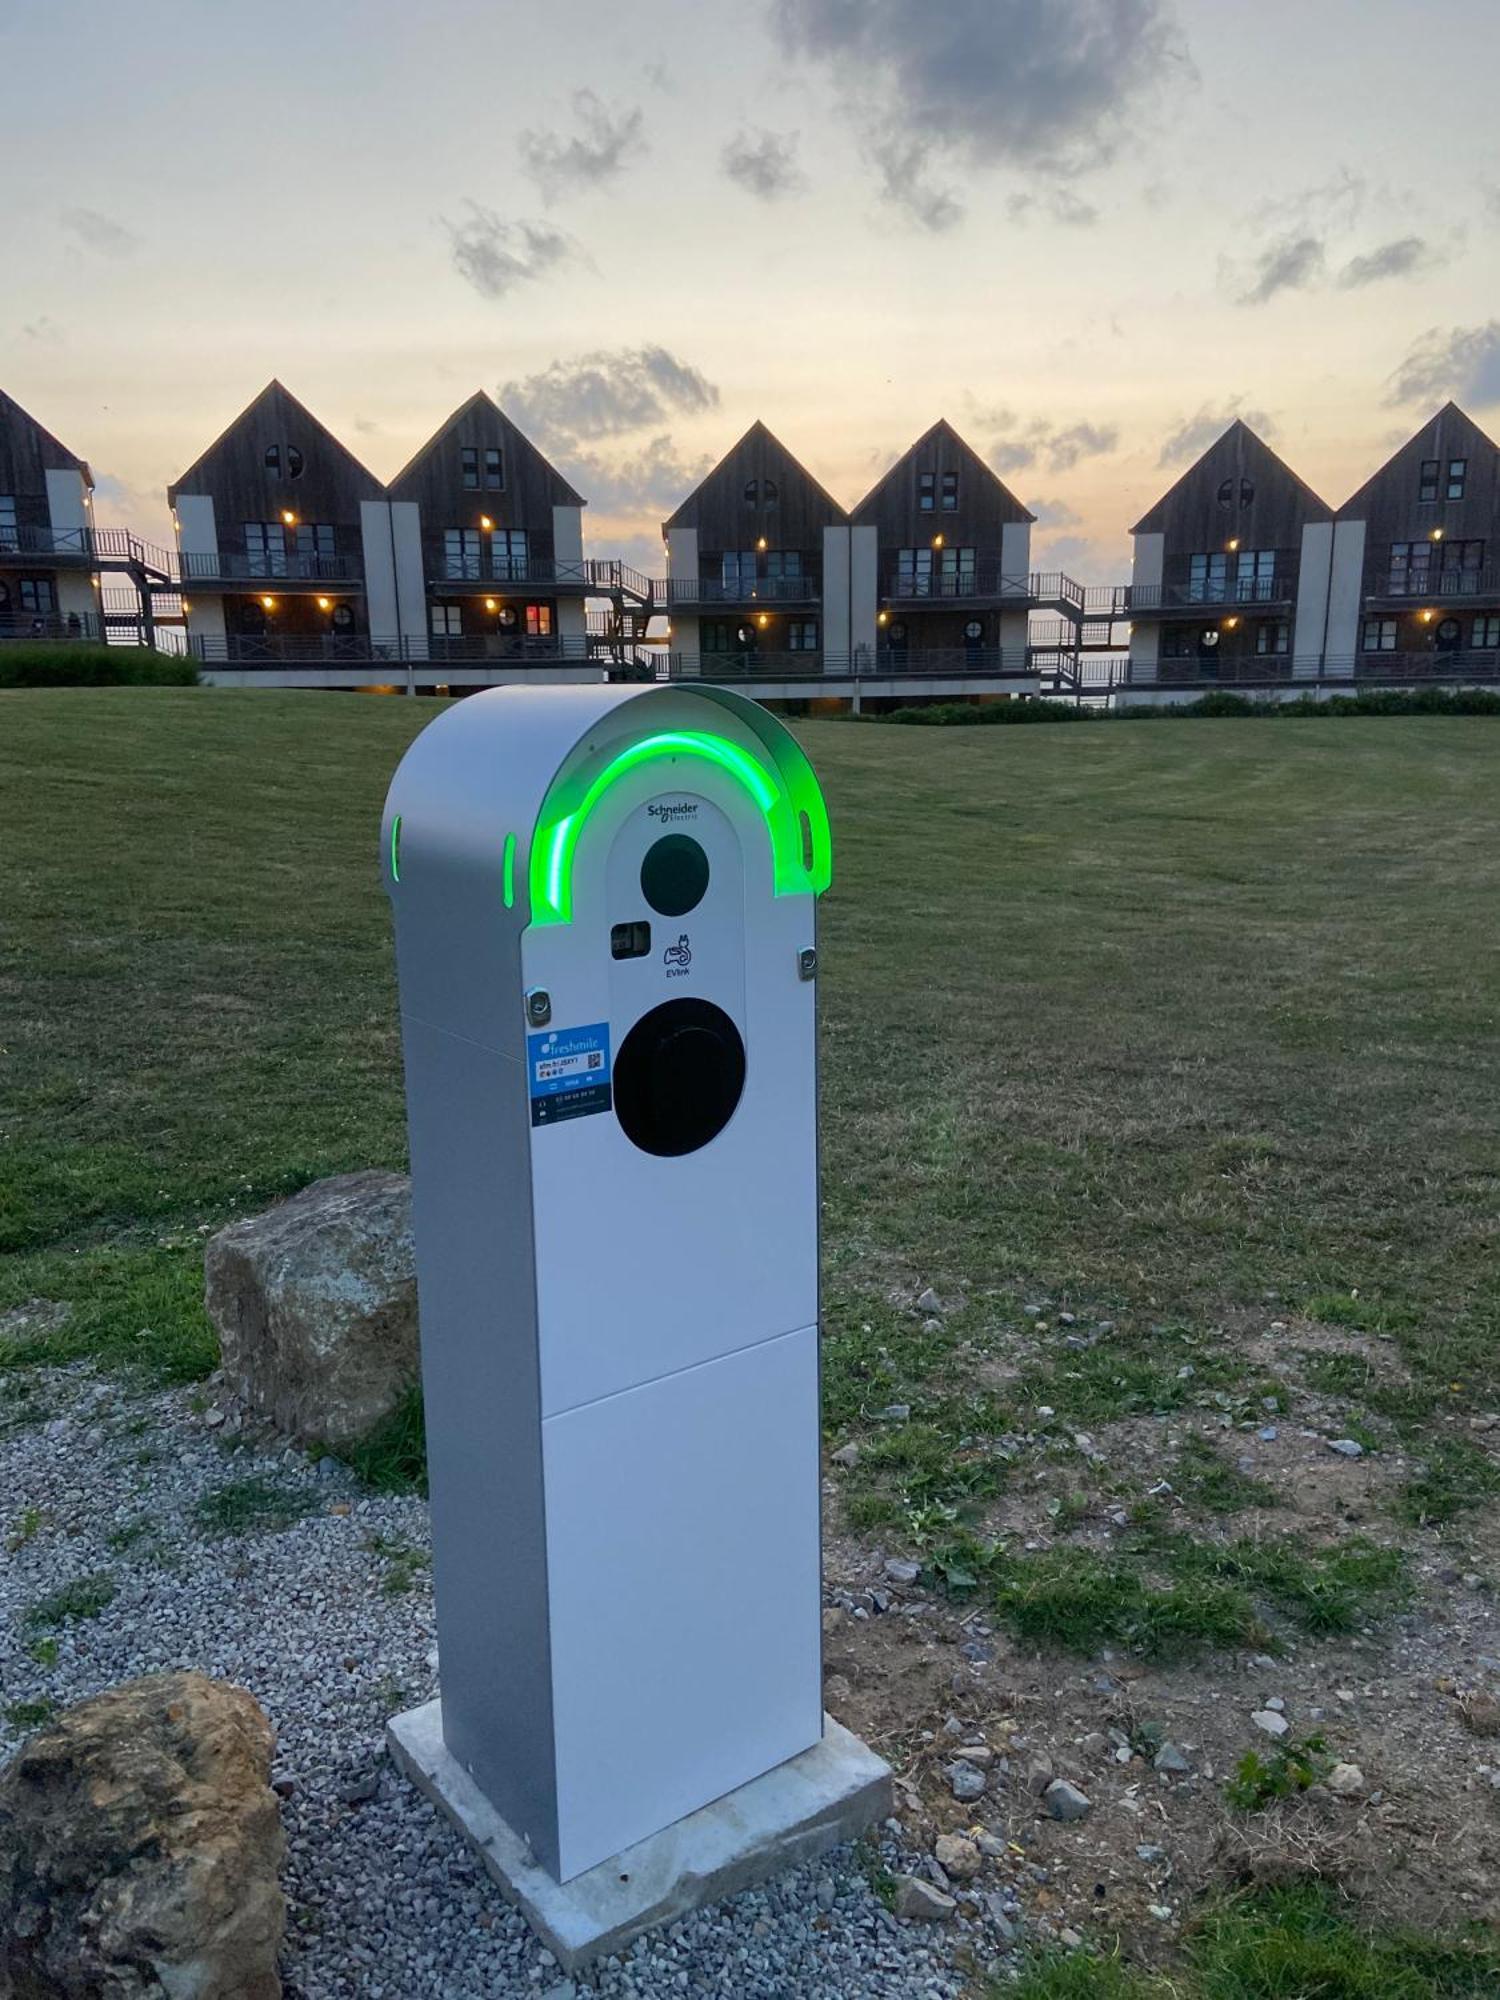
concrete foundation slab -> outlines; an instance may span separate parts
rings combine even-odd
[[[820,1744],[562,1885],[547,1873],[448,1751],[442,1737],[440,1699],[394,1718],[387,1727],[388,1747],[397,1766],[449,1816],[478,1851],[486,1869],[567,1972],[624,1947],[638,1933],[729,1895],[853,1838],[892,1811],[892,1784],[889,1766],[829,1716]]]

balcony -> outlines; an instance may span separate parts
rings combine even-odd
[[[1500,596],[1500,574],[1493,569],[1435,568],[1429,571],[1393,570],[1378,572],[1366,579],[1366,605],[1373,607],[1495,599]]]
[[[376,662],[399,662],[403,657],[401,640],[397,637],[373,637],[363,634],[319,634],[213,635],[190,632],[187,643],[190,655],[207,665],[266,666],[366,665]]]
[[[183,552],[180,558],[180,575],[184,587],[208,584],[275,584],[279,589],[318,588],[330,583],[346,588],[363,585],[363,558],[348,554],[221,550],[208,552]]]
[[[667,581],[668,601],[672,606],[707,605],[733,608],[769,604],[781,606],[816,606],[821,600],[821,580],[813,575],[726,578],[720,577],[672,578]]]
[[[874,651],[861,647],[853,653],[835,653],[814,649],[793,651],[752,648],[723,653],[671,654],[671,677],[709,680],[822,680],[826,678],[855,678],[920,676],[938,678],[1021,676],[1029,672],[1025,648],[947,648],[896,650],[883,646]]]
[[[551,557],[508,557],[485,550],[459,554],[450,553],[441,541],[426,544],[425,567],[429,584],[447,594],[499,588],[540,590],[548,594],[588,592],[596,587],[593,571],[609,567],[579,559],[558,559]]]
[[[1011,602],[1019,609],[1027,607],[1031,594],[1031,578],[1003,573],[998,562],[991,559],[947,571],[936,565],[929,571],[898,565],[887,566],[881,577],[881,601],[893,607],[937,602],[957,604]]]
[[[20,524],[0,527],[0,564],[13,566],[39,562],[49,565],[58,564],[87,567],[94,561],[93,533],[88,527],[66,529]]]
[[[409,654],[454,664],[486,665],[513,662],[551,663],[584,661],[597,656],[586,637],[579,635],[531,637],[490,632],[467,634],[432,634],[424,641],[415,637],[406,641]],[[418,653],[425,642],[425,654]]]
[[[32,613],[19,608],[13,603],[0,612],[0,644],[11,642],[57,641],[61,642],[98,641],[105,637],[100,617],[93,613]]]
[[[1297,575],[1294,570],[1267,577],[1200,578],[1154,585],[1141,584],[1130,586],[1129,615],[1173,615],[1183,611],[1210,611],[1251,607],[1289,607],[1297,597]]]

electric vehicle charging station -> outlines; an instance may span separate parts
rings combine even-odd
[[[466,1827],[567,1963],[666,1914],[761,1873],[702,1812],[731,1795],[754,1821],[756,1780],[803,1790],[784,1810],[819,1824],[764,1829],[778,1859],[802,1858],[889,1810],[886,1767],[822,1714],[819,1499],[816,899],[832,878],[828,818],[812,767],[786,727],[746,697],[706,686],[498,688],[454,704],[411,744],[391,784],[380,844],[394,914],[407,1089],[441,1679],[441,1700],[391,1725],[397,1757]],[[638,1898],[620,1856],[683,1825],[718,1845],[726,1871],[677,1846]],[[596,1901],[576,1930],[533,1901],[582,1877]],[[483,1839],[474,1822],[488,1811],[506,1838]]]

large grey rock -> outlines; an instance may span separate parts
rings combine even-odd
[[[277,2000],[283,1989],[276,1969],[286,1910],[277,1879],[284,1848],[278,1806],[268,1782],[274,1741],[269,1721],[248,1692],[194,1673],[172,1673],[132,1681],[73,1708],[28,1740],[0,1776],[0,1994],[23,2000]]]
[[[393,1173],[367,1170],[318,1182],[265,1214],[231,1226],[210,1239],[205,1254],[206,1308],[220,1338],[227,1387],[253,1413],[300,1442],[344,1446],[361,1437],[394,1408],[418,1376],[418,1331],[409,1180]]]

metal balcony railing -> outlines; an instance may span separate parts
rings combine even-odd
[[[1493,597],[1500,593],[1500,573],[1492,569],[1434,569],[1428,570],[1380,570],[1366,583],[1367,598],[1442,602],[1454,600]]]
[[[1128,611],[1133,614],[1145,611],[1174,609],[1201,610],[1287,603],[1296,598],[1297,574],[1287,570],[1268,577],[1197,578],[1153,585],[1135,584],[1129,588]]]
[[[891,604],[1006,599],[1025,605],[1032,595],[1030,576],[1005,574],[997,562],[978,559],[974,564],[948,571],[935,566],[930,572],[889,564],[882,573],[880,589],[883,601]]]
[[[51,526],[17,524],[0,527],[0,560],[36,558],[75,563],[90,561],[93,554],[93,532],[87,527],[56,529]]]
[[[425,559],[428,580],[435,584],[466,584],[572,590],[586,590],[594,586],[592,571],[612,567],[579,559],[506,556],[484,549],[474,552],[452,552],[440,541],[426,544]]]
[[[423,639],[414,637],[406,641],[408,657],[478,665],[517,662],[552,662],[583,661],[595,656],[586,637],[556,635],[540,637],[494,633],[434,634]]]
[[[102,620],[96,613],[36,613],[25,611],[12,604],[0,611],[0,642],[55,641],[62,642],[91,640],[96,641],[104,637]]]
[[[294,583],[298,582],[347,584],[363,580],[363,556],[346,553],[251,551],[223,549],[205,552],[184,551],[180,558],[180,577],[185,586],[210,582]]]
[[[725,578],[721,577],[672,578],[667,581],[667,599],[674,607],[691,603],[728,605],[818,603],[821,599],[821,578],[814,575]]]
[[[217,635],[189,633],[188,652],[203,663],[237,666],[360,665],[404,662],[401,638],[354,634],[311,634]]]

